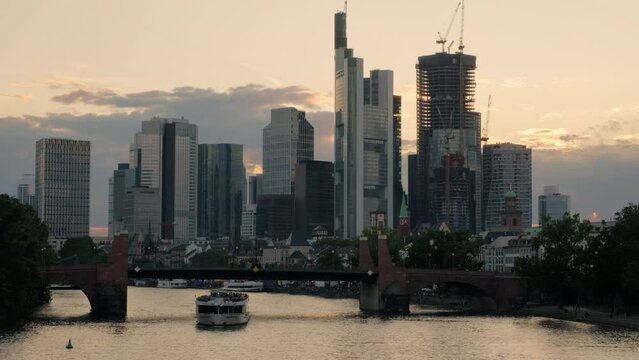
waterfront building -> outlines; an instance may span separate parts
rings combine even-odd
[[[555,185],[550,186],[544,186],[544,194],[538,197],[538,201],[539,221],[540,225],[544,225],[544,219],[547,215],[552,220],[560,220],[566,213],[570,213],[570,196],[559,193],[559,187]]]
[[[143,121],[141,132],[136,133],[134,142],[130,148],[130,163],[136,172],[136,184],[160,190],[162,216],[161,221],[161,235],[162,239],[184,242],[195,238],[197,233],[197,126],[184,119],[173,119],[155,117],[148,121]]]
[[[293,195],[270,195],[266,194],[258,197],[256,220],[256,236],[261,237],[267,237],[275,241],[281,241],[288,240],[291,235],[293,219]]]
[[[481,219],[481,182],[480,114],[474,111],[475,79],[476,57],[461,52],[453,53],[443,51],[432,55],[420,56],[416,65],[417,79],[417,163],[416,208],[411,213],[418,223],[440,224],[445,222],[450,229],[465,230],[475,233],[479,231]]]
[[[482,247],[483,260],[484,264],[484,271],[497,272],[503,272],[508,273],[513,272],[514,265],[517,258],[522,257],[533,257],[536,253],[532,244],[532,237],[528,235],[518,235],[514,236],[502,236],[498,237],[490,243]]]
[[[124,205],[126,193],[127,190],[136,185],[135,169],[131,168],[128,163],[118,163],[118,169],[113,171],[113,175],[109,182],[109,230],[108,228],[109,239],[113,239],[113,235],[118,233],[124,229]]]
[[[316,227],[320,226],[326,229],[330,229],[332,234],[334,217],[333,213],[334,209],[334,180],[333,176],[334,170],[333,162],[319,161],[306,161],[296,166],[295,188],[294,201],[294,235],[292,240],[294,244],[306,244],[306,241],[312,237],[313,231]]]
[[[199,144],[198,149],[198,236],[213,240],[222,237],[229,237],[232,243],[238,242],[240,238],[242,212],[246,203],[246,173],[243,161],[243,144]]]
[[[294,195],[295,166],[302,162],[314,159],[314,128],[307,120],[304,112],[292,107],[271,109],[271,121],[263,130],[263,193],[271,195],[277,194],[284,195]]]
[[[516,195],[517,209],[522,212],[520,227],[527,228],[532,227],[532,158],[531,149],[523,145],[507,143],[487,144],[483,146],[482,161],[482,230],[488,230],[504,226],[502,222],[502,214],[505,208],[504,194],[511,189]]]
[[[392,227],[394,218],[394,167],[393,72],[389,70],[371,70],[369,78],[364,78],[363,67],[363,59],[354,57],[353,49],[347,47],[346,24],[346,12],[337,12],[335,16],[335,174],[335,237],[351,237],[360,235],[362,231],[370,227],[370,215],[385,217],[384,224]]]
[[[249,177],[248,186],[248,204],[252,204],[256,205],[258,196],[263,194],[263,174],[257,174]]]
[[[90,191],[90,165],[91,147],[89,141],[66,139],[40,139],[36,144],[35,184],[36,198],[36,209],[39,216],[48,227],[50,241],[54,238],[62,239],[89,235]],[[55,248],[60,248],[65,240],[55,242]]]

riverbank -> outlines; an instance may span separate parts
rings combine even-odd
[[[512,314],[526,316],[536,316],[562,320],[579,322],[589,324],[639,330],[639,315],[615,315],[610,318],[609,313],[605,307],[583,307],[577,310],[567,307],[560,309],[555,306],[536,306],[532,307],[527,307],[514,311]]]

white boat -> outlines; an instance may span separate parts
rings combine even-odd
[[[225,282],[221,290],[226,291],[252,292],[260,292],[264,290],[264,285],[262,281],[233,280],[229,280],[231,281]]]
[[[186,288],[187,286],[187,281],[183,279],[159,279],[157,285],[158,288]]]
[[[217,291],[212,290],[209,295],[202,295],[196,298],[196,322],[198,325],[221,326],[230,326],[246,324],[249,320],[249,315],[247,307],[248,301],[248,295],[244,293]]]

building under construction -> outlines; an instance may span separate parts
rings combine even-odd
[[[480,139],[481,125],[480,114],[474,111],[476,57],[461,53],[462,46],[458,53],[441,52],[431,55],[419,57],[416,65],[417,75],[417,128],[418,140],[416,209],[410,209],[419,223],[428,223],[434,225],[446,223],[450,229],[467,230],[473,233],[479,231],[480,219],[480,180],[481,154]]]

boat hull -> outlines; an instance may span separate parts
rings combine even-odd
[[[198,314],[196,320],[197,325],[208,326],[237,326],[247,324],[250,318],[249,314],[234,314],[230,315],[216,314]]]

